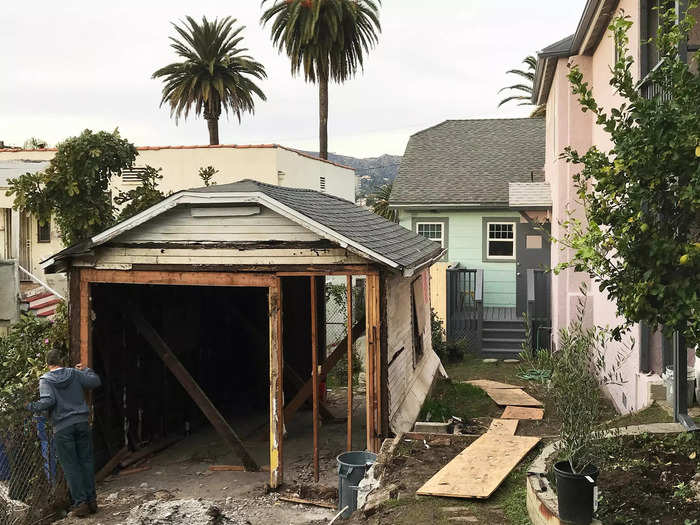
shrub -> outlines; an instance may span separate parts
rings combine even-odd
[[[572,472],[579,473],[605,456],[603,441],[608,429],[598,423],[601,418],[601,386],[606,385],[619,384],[623,383],[619,368],[626,357],[624,352],[618,352],[615,363],[610,366],[606,363],[605,345],[612,341],[610,330],[595,327],[586,328],[583,321],[585,301],[580,301],[577,318],[566,328],[560,329],[558,350],[553,354],[552,365],[552,374],[549,391],[554,410],[561,422],[560,437],[557,447],[561,457],[569,462]]]

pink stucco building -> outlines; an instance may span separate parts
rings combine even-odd
[[[577,64],[592,88],[598,102],[608,108],[619,105],[619,101],[609,84],[610,68],[615,58],[614,42],[607,29],[612,16],[623,11],[633,23],[629,46],[635,61],[633,74],[641,80],[655,62],[653,48],[642,43],[654,33],[657,22],[655,7],[659,1],[651,0],[588,0],[575,33],[539,52],[534,88],[533,103],[546,105],[546,135],[545,180],[550,183],[552,194],[552,233],[554,238],[561,238],[563,233],[560,222],[566,220],[569,209],[580,219],[583,214],[578,205],[573,176],[578,168],[563,161],[559,156],[568,145],[583,153],[593,145],[604,151],[610,150],[612,146],[609,136],[592,118],[591,114],[582,112],[576,96],[572,95],[567,76],[569,64]],[[628,341],[635,340],[634,348],[624,363],[622,372],[626,382],[622,387],[609,387],[610,396],[619,411],[627,412],[645,408],[652,400],[650,385],[661,382],[661,373],[670,360],[670,345],[657,333],[652,333],[637,324],[630,332]],[[559,329],[566,326],[577,314],[577,306],[582,298],[580,288],[582,283],[588,284],[586,322],[601,326],[616,326],[620,321],[616,314],[616,307],[585,274],[567,271],[552,277],[552,319],[554,344]],[[570,258],[571,252],[552,247],[552,267]],[[697,27],[688,47],[690,54],[696,52],[700,43],[700,32]],[[612,344],[606,349],[611,361],[620,348]],[[694,352],[688,351],[688,365],[694,364]]]

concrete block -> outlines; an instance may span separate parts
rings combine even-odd
[[[414,426],[414,432],[431,433],[447,433],[449,423],[433,422],[416,422]]]

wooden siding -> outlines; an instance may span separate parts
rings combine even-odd
[[[319,241],[321,237],[302,226],[261,206],[259,214],[226,216],[227,207],[222,209],[222,216],[214,216],[197,213],[198,206],[180,206],[118,237],[120,243],[132,244],[137,243],[200,242],[247,242],[263,240],[268,241]],[[256,208],[248,205],[243,208]]]
[[[178,207],[114,239],[109,243],[94,250],[94,254],[74,259],[73,266],[128,270],[135,265],[224,265],[228,266],[295,265],[330,265],[367,264],[367,260],[340,247],[335,247],[304,227],[262,206],[246,205],[237,207],[205,208],[194,206],[184,206]]]
[[[74,262],[76,266],[86,261],[90,266],[101,268],[129,269],[130,265],[139,264],[221,265],[240,265],[244,266],[259,265],[314,264],[363,264],[367,261],[340,248],[314,249],[299,248],[257,249],[241,250],[234,248],[149,248],[136,246],[130,247],[105,247],[96,249],[96,257]]]
[[[388,376],[389,404],[389,417],[391,429],[395,432],[410,431],[429,391],[436,373],[440,367],[440,360],[433,350],[429,330],[423,334],[423,355],[414,363],[413,324],[411,305],[411,286],[416,277],[407,278],[397,275],[387,278],[386,288],[387,294]],[[429,273],[426,269],[421,275],[422,282],[420,288],[423,293],[416,294],[417,311],[422,311],[424,326],[430,327],[430,290]]]

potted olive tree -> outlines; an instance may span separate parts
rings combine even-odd
[[[584,323],[585,300],[579,303],[577,318],[566,328],[560,330],[558,347],[553,357],[553,369],[549,386],[550,396],[556,415],[561,422],[560,439],[557,445],[559,461],[554,465],[560,519],[565,522],[589,524],[592,519],[597,496],[596,483],[599,461],[604,455],[603,440],[610,435],[609,430],[601,421],[603,404],[601,386],[622,383],[620,367],[630,348],[620,342],[612,364],[606,363],[605,345],[612,343],[608,330],[595,327],[586,327]]]

